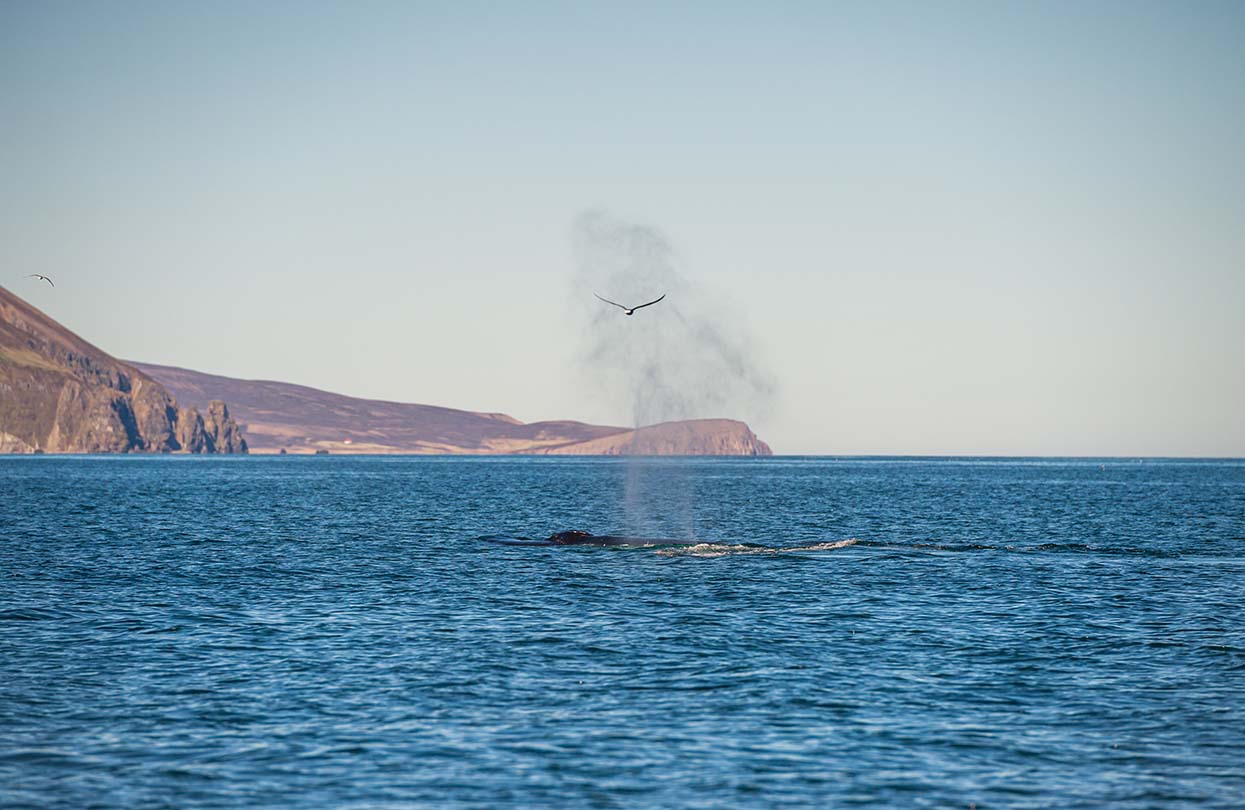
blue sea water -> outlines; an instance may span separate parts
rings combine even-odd
[[[1245,463],[1233,461],[927,459],[269,458],[0,458],[0,805],[7,807],[753,807],[854,805],[912,807],[1239,807],[1245,804]],[[704,545],[627,548],[508,546],[481,537],[542,537],[568,528],[705,540]]]

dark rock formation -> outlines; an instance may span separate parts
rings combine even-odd
[[[201,453],[208,452],[210,441],[204,430],[204,422],[197,409],[193,406],[180,408],[178,415],[176,440],[180,448],[192,453]]]
[[[179,408],[169,392],[156,380],[96,348],[0,286],[0,452],[239,452],[246,452],[246,443],[223,403],[214,403],[209,412],[210,429],[198,415]]]
[[[177,415],[177,430],[176,441],[180,448],[190,453],[248,453],[248,447],[240,429],[230,416],[226,404],[220,400],[212,400],[209,404],[206,417],[200,414],[197,408],[191,405],[182,408]]]
[[[215,399],[209,402],[207,415],[204,419],[204,429],[217,453],[246,453],[248,449],[247,444],[240,429],[230,416],[228,408],[223,400]]]
[[[134,376],[130,402],[134,417],[135,440],[144,450],[154,452],[170,452],[180,449],[176,436],[179,411],[167,391],[156,382],[136,372]]]

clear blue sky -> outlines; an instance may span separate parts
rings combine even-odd
[[[591,207],[664,232],[689,283],[720,301],[775,384],[772,401],[744,417],[780,452],[1245,455],[1245,4],[1187,2],[614,4],[4,2],[0,7],[0,281],[114,355],[238,376],[283,379],[352,394],[508,412],[522,419],[569,418],[627,424],[632,406],[582,374],[585,322],[576,316],[572,224]],[[28,272],[53,276],[56,290],[21,279]]]

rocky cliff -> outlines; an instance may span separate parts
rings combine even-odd
[[[165,386],[183,403],[199,405],[214,398],[228,401],[238,421],[243,423],[253,452],[330,453],[660,455],[770,455],[770,449],[742,422],[725,419],[688,420],[645,427],[638,430],[563,420],[525,423],[501,413],[467,411],[427,405],[361,399],[282,382],[230,378],[180,368],[136,363],[131,364]]]
[[[211,402],[206,419],[193,408],[180,408],[164,386],[138,370],[111,357],[9,291],[0,286],[0,452],[50,452],[73,453],[116,452],[247,452],[246,443],[223,402]]]

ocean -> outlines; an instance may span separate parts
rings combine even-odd
[[[1245,805],[1245,462],[1143,459],[304,457],[45,457],[0,458],[0,805],[6,808],[407,807],[1240,807]],[[544,547],[506,544],[570,529],[703,541],[694,545]]]

